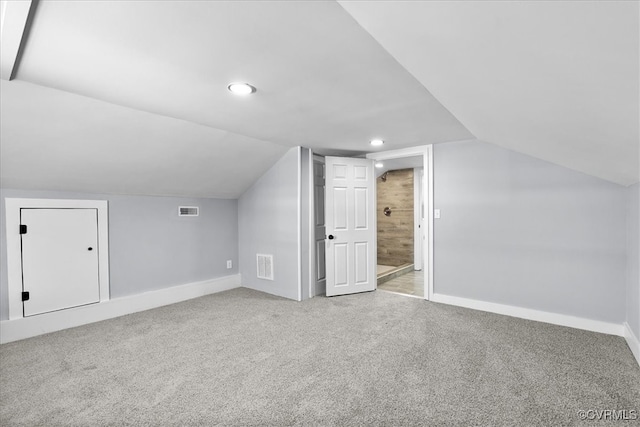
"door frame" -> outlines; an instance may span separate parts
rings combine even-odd
[[[320,289],[316,286],[318,282],[317,280],[318,274],[316,257],[317,256],[315,232],[316,218],[315,183],[315,163],[317,162],[323,164],[323,180],[325,175],[324,171],[325,157],[312,152],[311,156],[310,191],[310,201],[309,199],[311,216],[310,235],[310,253],[309,258],[311,273],[309,280],[309,297],[311,298],[322,295],[326,295],[326,263],[325,266],[325,282],[324,289]],[[323,200],[326,196],[326,190],[323,193]]]
[[[366,154],[366,158],[376,161],[381,161],[408,157],[423,156],[423,168],[425,180],[423,187],[423,199],[425,204],[426,222],[426,245],[423,245],[423,270],[426,269],[424,277],[424,299],[431,300],[433,296],[433,248],[434,244],[433,237],[433,149],[432,145],[426,145],[400,149]],[[376,247],[377,245],[377,234],[376,236]]]
[[[414,188],[414,260],[415,270],[423,270],[423,257],[424,247],[426,243],[423,232],[424,226],[423,221],[425,212],[423,192],[424,182],[424,168],[413,168],[414,178],[413,182]]]
[[[96,209],[98,217],[98,272],[100,295],[100,303],[104,302],[109,300],[109,261],[108,238],[108,202],[104,200],[78,200],[5,198],[5,211],[7,254],[8,297],[9,311],[9,320],[23,318],[22,297],[22,280],[21,239],[19,231],[20,221],[20,209]]]

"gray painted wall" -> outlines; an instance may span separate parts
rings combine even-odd
[[[434,145],[434,207],[441,210],[441,219],[434,220],[434,292],[443,294],[622,324],[625,315],[626,223],[626,188],[489,144],[478,142],[460,142]]]
[[[300,280],[300,272],[298,268],[299,253],[298,249],[299,229],[298,225],[299,215],[298,191],[299,177],[300,147],[294,147],[285,153],[283,157],[245,192],[238,200],[240,272],[242,276],[242,285],[249,288],[292,299],[297,299]],[[256,269],[256,253],[273,254],[274,268],[274,281],[258,279]]]
[[[5,198],[33,198],[109,200],[110,289],[111,298],[115,298],[229,275],[238,273],[238,232],[236,200],[104,195],[61,192],[12,190],[4,189],[0,193],[2,218],[1,222],[0,291],[0,319],[8,320],[5,218]],[[200,206],[200,216],[191,218],[177,217],[177,209],[179,205]],[[233,260],[233,269],[226,269],[226,260]]]
[[[627,190],[627,252],[628,258],[627,267],[626,320],[636,337],[640,340],[640,183],[631,186]]]

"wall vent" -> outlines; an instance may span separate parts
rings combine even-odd
[[[199,207],[193,206],[179,206],[178,211],[178,215],[181,216],[199,216]]]
[[[257,254],[257,278],[269,280],[274,280],[273,269],[273,255],[261,254]]]

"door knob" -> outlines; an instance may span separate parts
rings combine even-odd
[[[328,235],[328,239],[331,240],[333,240],[335,237],[332,235]]]
[[[88,251],[92,251],[93,249],[94,248],[90,247],[89,246]]]

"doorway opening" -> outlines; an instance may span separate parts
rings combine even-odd
[[[423,179],[423,156],[412,156],[377,163],[376,174],[377,218],[377,285],[380,289],[424,298],[424,278],[422,274],[422,259],[424,203],[422,195]]]
[[[313,156],[313,171],[310,175],[313,196],[310,201],[314,208],[313,220],[315,228],[310,240],[316,242],[309,247],[310,264],[315,265],[314,274],[309,279],[309,296],[330,295],[326,290],[330,283],[342,283],[347,276],[354,276],[353,284],[373,284],[372,289],[368,288],[362,291],[378,289],[376,269],[380,264],[381,270],[407,268],[408,272],[400,277],[414,280],[414,289],[422,291],[406,295],[429,300],[433,294],[433,237],[432,145],[425,145],[411,148],[366,154],[368,161],[359,165],[350,173],[345,163],[355,162],[359,159],[335,158],[345,164],[326,164],[328,157]],[[386,164],[387,170],[413,169],[414,195],[412,200],[414,216],[413,229],[413,258],[399,265],[390,265],[377,261],[377,217],[384,214],[385,205],[378,213],[376,190],[376,175],[381,176],[384,171],[375,174],[373,162]],[[357,240],[357,247],[344,251],[344,244],[339,241],[347,231],[344,226],[355,220],[354,227],[357,231],[370,230],[371,234]],[[355,267],[338,269],[328,264],[331,257],[341,261],[354,256]],[[350,204],[361,207],[352,211],[351,219],[336,225],[330,222],[343,217]],[[342,182],[334,183],[338,175],[359,180],[358,185],[351,189]],[[344,252],[335,254],[336,247]],[[399,279],[395,277],[388,281]]]
[[[431,180],[431,145],[406,149],[367,154],[367,158],[373,159],[376,165],[377,269],[377,288],[383,290],[420,298],[429,299],[433,292],[432,277],[432,249]]]

